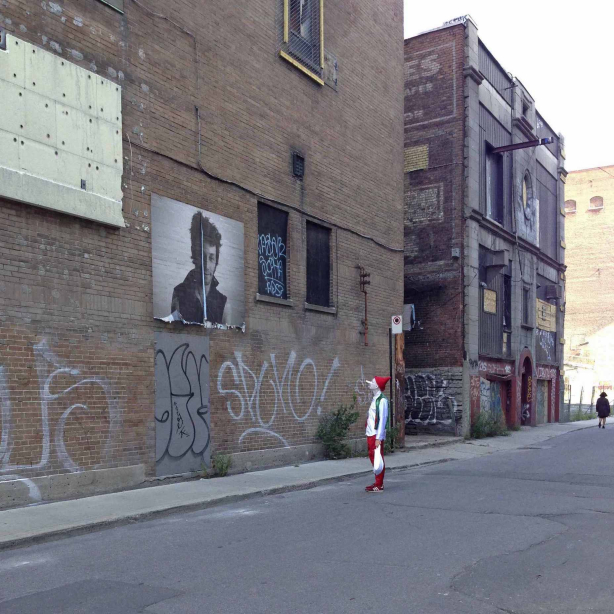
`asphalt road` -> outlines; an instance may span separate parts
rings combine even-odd
[[[40,545],[0,553],[0,614],[77,614],[299,613],[524,614],[614,613],[614,427],[590,428],[549,440],[535,448],[499,453],[491,456],[389,473],[384,494],[365,494],[362,479],[144,522]]]

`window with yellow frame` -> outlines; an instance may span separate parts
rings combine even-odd
[[[283,0],[284,14],[283,45],[279,55],[307,74],[319,83],[323,85],[322,74],[324,63],[324,0]]]

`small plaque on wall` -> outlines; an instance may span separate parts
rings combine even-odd
[[[497,295],[496,291],[485,289],[484,288],[483,308],[486,313],[497,314]]]

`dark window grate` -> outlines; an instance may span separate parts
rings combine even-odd
[[[289,0],[289,51],[308,68],[319,75],[321,71],[320,42],[320,0]]]
[[[308,304],[330,307],[331,273],[330,267],[331,263],[330,237],[331,233],[330,229],[310,222],[306,222],[307,252],[306,272],[307,278],[306,300]]]
[[[303,156],[296,152],[293,152],[292,158],[293,170],[293,174],[297,179],[303,179],[305,170],[305,160]]]

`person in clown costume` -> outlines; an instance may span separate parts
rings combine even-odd
[[[377,448],[380,448],[383,463],[384,459],[384,446],[386,438],[386,428],[388,416],[388,400],[383,394],[387,383],[391,377],[376,377],[367,383],[373,395],[366,422],[366,432],[369,458],[376,472],[374,461]],[[371,485],[365,488],[366,492],[381,492],[385,489],[383,485],[385,470],[385,462],[381,472],[375,474],[375,482]]]

